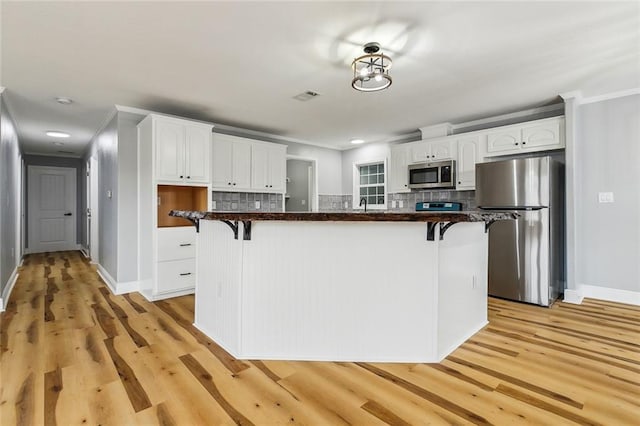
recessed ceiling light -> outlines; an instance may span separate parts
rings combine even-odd
[[[70,137],[70,134],[65,132],[57,131],[47,131],[46,134],[48,136],[58,138],[66,138]]]
[[[53,142],[54,145],[59,146],[64,146],[64,143],[62,142]]]
[[[69,105],[73,103],[73,100],[69,98],[65,97],[56,97],[55,99],[57,103],[65,105]]]
[[[350,143],[355,144],[360,144],[364,143],[364,140],[360,139],[352,139],[351,138]]]

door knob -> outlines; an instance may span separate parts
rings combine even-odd
[[[68,213],[64,213],[64,216],[72,216],[72,213],[70,212],[66,212]]]

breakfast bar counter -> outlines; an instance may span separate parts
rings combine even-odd
[[[291,213],[171,211],[170,215],[191,220],[198,230],[195,306],[195,325],[238,359],[263,359],[392,362],[438,362],[487,323],[487,230],[494,221],[515,219],[512,213],[490,212],[430,212],[408,213],[368,212]]]

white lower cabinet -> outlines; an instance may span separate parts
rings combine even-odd
[[[155,294],[163,294],[175,292],[183,292],[187,290],[194,290],[195,286],[195,279],[196,271],[195,267],[196,245],[196,236],[195,227],[191,226],[187,227],[178,227],[158,228],[157,233],[157,258],[156,283]]]
[[[167,293],[185,290],[193,290],[195,287],[196,265],[195,257],[190,259],[178,260],[172,261],[158,262],[157,294]]]

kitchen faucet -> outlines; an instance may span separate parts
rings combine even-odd
[[[367,201],[366,197],[362,197],[359,204],[360,208],[363,204],[364,202],[364,212],[368,211],[367,210]]]

